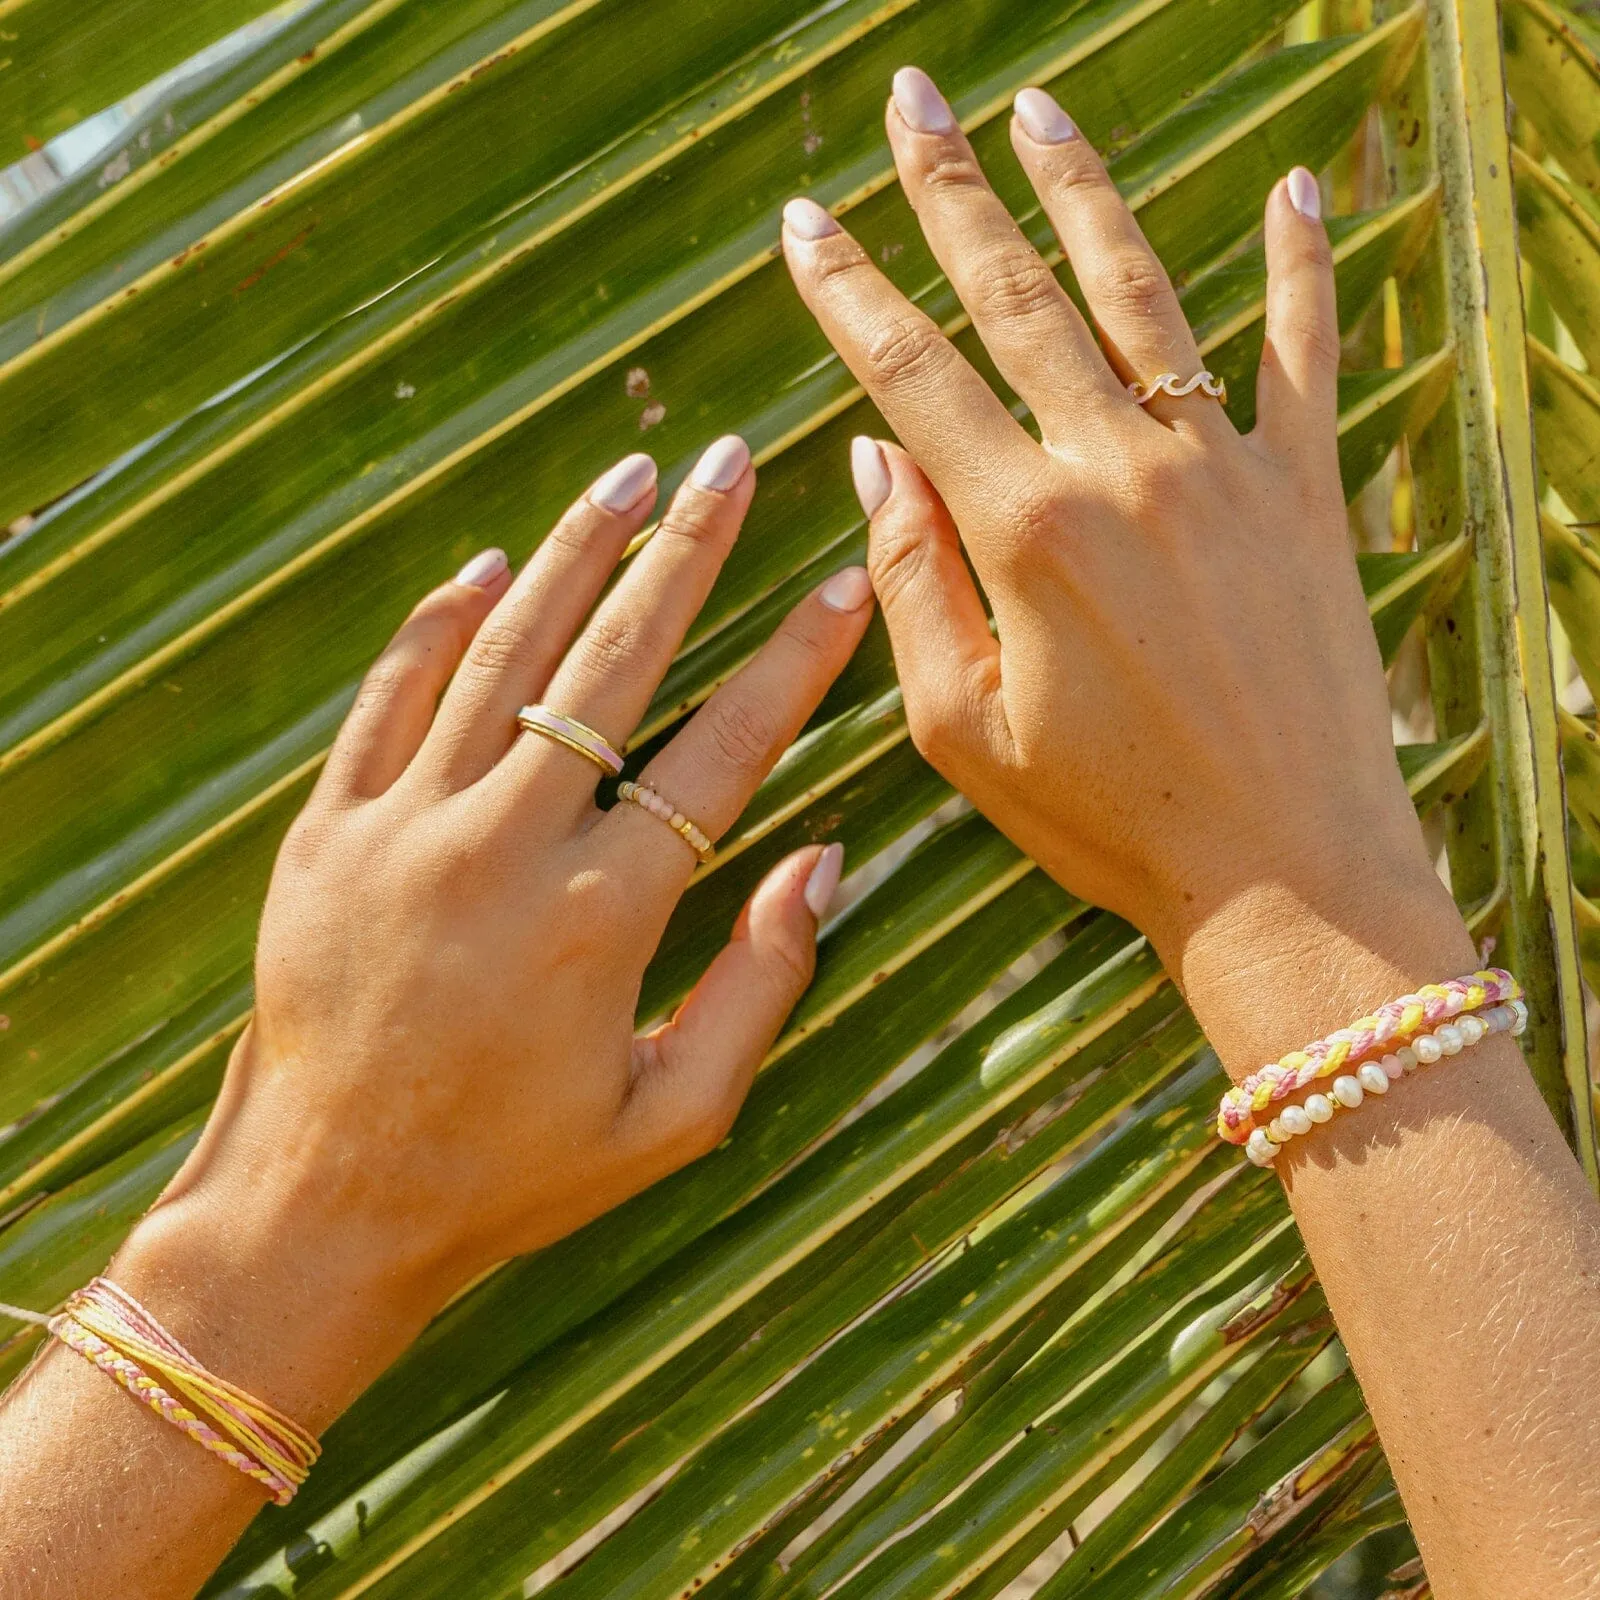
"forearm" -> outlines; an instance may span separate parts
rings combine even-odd
[[[1278,1162],[1295,1214],[1375,1419],[1439,1600],[1512,1600],[1600,1594],[1600,1415],[1591,1398],[1600,1390],[1600,1212],[1510,1037],[1493,1036],[1289,1146]],[[1189,996],[1235,1078],[1423,983],[1455,976],[1478,965],[1467,931],[1441,888],[1419,877],[1390,889],[1381,877],[1355,874],[1362,893],[1348,897],[1265,888],[1216,916],[1190,945],[1183,966]]]
[[[111,1377],[54,1340],[0,1407],[0,1592],[10,1600],[73,1600],[88,1594],[163,1600],[195,1594],[266,1499],[265,1490],[123,1390]],[[140,1301],[207,1367],[319,1433],[419,1332],[428,1308],[412,1287],[349,1267],[353,1258],[329,1252],[339,1226],[287,1187],[275,1197],[214,1194],[204,1179],[193,1190],[159,1206],[135,1230],[107,1274]]]

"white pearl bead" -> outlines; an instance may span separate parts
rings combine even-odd
[[[1276,1119],[1290,1136],[1302,1136],[1310,1132],[1313,1125],[1312,1119],[1301,1106],[1289,1105],[1283,1110]]]
[[[1247,1156],[1255,1165],[1266,1167],[1276,1160],[1279,1147],[1270,1140],[1265,1130],[1257,1127],[1250,1135],[1245,1148]]]
[[[1481,1018],[1490,1033],[1507,1032],[1513,1020],[1513,1014],[1506,1005],[1498,1005],[1481,1014]]]
[[[1468,1014],[1460,1019],[1455,1025],[1463,1040],[1464,1046],[1471,1047],[1481,1042],[1488,1030],[1480,1017],[1474,1014]]]
[[[1415,1071],[1418,1065],[1418,1061],[1415,1051],[1409,1045],[1401,1048],[1395,1052],[1395,1058],[1400,1065],[1403,1072],[1408,1073]]]
[[[1347,1108],[1353,1109],[1360,1106],[1364,1098],[1364,1090],[1357,1078],[1351,1075],[1342,1075],[1335,1078],[1331,1087],[1333,1096],[1339,1103]]]
[[[1528,1009],[1525,1002],[1519,999],[1510,1002],[1514,1018],[1511,1030],[1512,1036],[1519,1036],[1523,1034],[1528,1024]]]
[[[1303,1106],[1303,1110],[1313,1124],[1320,1124],[1328,1122],[1334,1114],[1334,1107],[1328,1097],[1320,1093],[1314,1093],[1308,1096]]]
[[[1269,1138],[1275,1145],[1281,1145],[1287,1143],[1291,1135],[1283,1125],[1280,1116],[1272,1119],[1269,1123],[1266,1131]]]
[[[1382,1058],[1380,1065],[1387,1078],[1391,1083],[1403,1076],[1404,1068],[1397,1054],[1391,1054]]]
[[[1459,1030],[1454,1024],[1446,1023],[1435,1029],[1433,1037],[1446,1057],[1459,1054],[1464,1046],[1464,1040]]]
[[[1429,1065],[1437,1062],[1443,1054],[1443,1049],[1435,1037],[1423,1033],[1414,1039],[1412,1047],[1420,1064]]]
[[[1369,1093],[1380,1095],[1387,1093],[1389,1085],[1389,1079],[1380,1064],[1368,1061],[1358,1069],[1357,1078],[1364,1090]]]

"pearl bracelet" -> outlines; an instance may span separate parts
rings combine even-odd
[[[1427,1032],[1412,1035],[1409,1043],[1380,1059],[1364,1061],[1355,1071],[1334,1077],[1328,1093],[1314,1092],[1299,1105],[1285,1105],[1265,1127],[1254,1127],[1244,1144],[1247,1157],[1258,1166],[1269,1166],[1276,1160],[1282,1146],[1292,1138],[1307,1134],[1317,1125],[1330,1121],[1337,1111],[1357,1109],[1368,1094],[1384,1095],[1398,1078],[1479,1043],[1491,1034],[1506,1032],[1519,1037],[1526,1029],[1528,1014],[1524,1000],[1517,998],[1481,1011],[1466,1013]]]

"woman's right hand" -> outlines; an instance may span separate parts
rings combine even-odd
[[[871,568],[894,644],[912,736],[926,757],[1063,884],[1146,930],[1223,1045],[1228,1021],[1208,1005],[1208,976],[1262,960],[1261,927],[1293,940],[1292,904],[1311,907],[1310,929],[1350,920],[1381,881],[1388,914],[1408,902],[1461,961],[1472,947],[1432,870],[1394,757],[1384,675],[1349,547],[1336,445],[1338,334],[1331,255],[1312,174],[1299,168],[1272,191],[1266,211],[1267,321],[1255,431],[1244,438],[1204,392],[1137,405],[1126,386],[1170,372],[1186,379],[1204,366],[1169,279],[1094,150],[1041,90],[1018,96],[1013,145],[1057,233],[1097,324],[1097,337],[990,188],[950,110],[925,74],[902,70],[886,118],[900,178],[929,242],[1001,373],[1031,408],[1044,437],[1036,443],[931,320],[906,299],[825,211],[803,199],[787,208],[783,247],[802,297],[908,449],[858,439],[853,466],[871,526]],[[993,607],[992,635],[964,551]]]

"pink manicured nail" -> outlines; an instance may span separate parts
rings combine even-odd
[[[751,459],[749,448],[743,439],[734,434],[719,439],[709,446],[697,463],[691,475],[691,480],[696,487],[724,492],[734,487],[740,480],[750,465]]]
[[[1287,176],[1287,190],[1289,198],[1296,211],[1310,220],[1320,220],[1322,213],[1322,199],[1319,186],[1314,175],[1302,165],[1292,169]]]
[[[790,233],[801,240],[814,241],[837,234],[841,231],[840,225],[827,209],[809,198],[797,197],[786,204],[783,211],[784,224]]]
[[[914,131],[926,134],[949,134],[956,131],[957,123],[951,108],[930,77],[918,67],[908,66],[898,70],[893,77],[893,98],[901,119]]]
[[[1054,99],[1046,92],[1034,86],[1019,91],[1014,100],[1014,111],[1031,139],[1044,144],[1055,144],[1067,142],[1076,136],[1077,130],[1071,119]]]
[[[857,436],[851,442],[851,466],[854,483],[864,514],[870,520],[886,502],[892,491],[892,481],[884,453],[877,441],[865,436]]]
[[[614,513],[629,511],[655,487],[657,480],[657,465],[648,454],[636,453],[626,457],[609,469],[590,487],[589,498],[595,505]]]
[[[844,852],[842,844],[832,843],[825,848],[809,875],[804,892],[804,899],[813,916],[819,920],[825,915],[832,901],[841,877]]]
[[[828,579],[818,591],[819,598],[824,605],[837,612],[848,614],[856,611],[868,601],[873,593],[868,572],[863,567],[855,566],[843,569]]]
[[[459,570],[454,581],[465,586],[481,588],[489,587],[508,570],[508,559],[504,551],[497,548],[489,548],[475,555]]]

